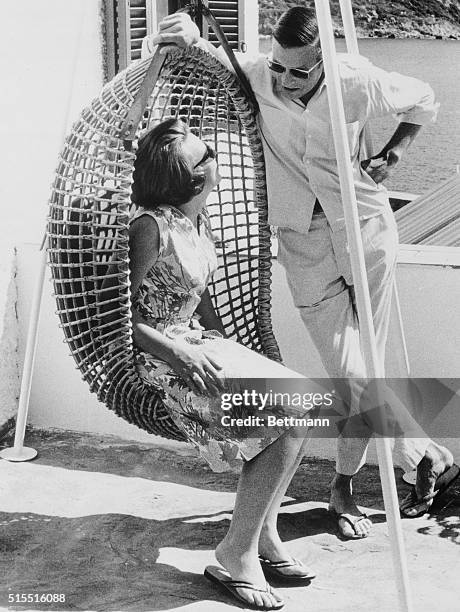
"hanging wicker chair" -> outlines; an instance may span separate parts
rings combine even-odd
[[[83,377],[97,397],[119,416],[149,432],[173,439],[184,439],[164,408],[161,395],[139,378],[134,366],[131,324],[128,257],[128,219],[132,205],[130,200],[136,139],[130,151],[120,136],[120,129],[150,65],[151,58],[134,63],[105,86],[101,94],[81,115],[64,144],[52,190],[48,228],[48,253],[61,325],[72,354]],[[205,51],[195,48],[186,51],[176,51],[168,55],[151,94],[136,133],[136,138],[167,116],[178,116],[185,120],[195,134],[212,144],[217,151],[222,182],[210,197],[208,209],[218,252],[219,268],[209,289],[216,309],[229,336],[248,347],[276,360],[281,358],[271,329],[270,306],[271,259],[263,153],[253,109],[236,77]],[[110,265],[112,284],[116,284],[116,296],[108,298],[102,286]],[[112,321],[106,323],[108,310]]]

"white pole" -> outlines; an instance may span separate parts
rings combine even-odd
[[[28,413],[30,395],[38,336],[39,323],[44,281],[47,264],[47,239],[46,231],[40,248],[42,252],[36,285],[34,290],[27,336],[23,369],[15,432],[14,446],[0,451],[0,457],[9,461],[20,462],[30,460],[37,456],[37,450],[23,446]],[[75,83],[76,69],[83,32],[83,27],[89,4],[89,0],[83,0],[77,33],[75,40],[72,60],[70,68],[70,79],[64,119],[62,126],[61,144],[65,138],[69,121],[70,111]]]
[[[348,240],[350,245],[350,255],[359,320],[361,344],[366,365],[368,378],[381,378],[382,368],[378,358],[361,236],[353,178],[353,171],[349,155],[342,96],[338,68],[335,58],[335,48],[330,9],[328,0],[315,0],[316,12],[323,56],[333,132]],[[389,439],[376,438],[381,481],[390,537],[400,610],[409,612],[412,608],[407,568],[398,504]]]
[[[351,0],[339,0],[343,26],[347,49],[347,53],[359,55],[359,51],[356,32],[352,9]]]
[[[347,51],[349,53],[359,55],[359,49],[355,25],[353,16],[351,0],[339,0]],[[395,281],[393,291],[393,298],[395,302],[397,317],[397,323],[399,330],[404,358],[407,371],[406,375],[408,376],[410,372],[410,365],[400,305],[398,290]],[[371,157],[373,148],[370,130],[365,128],[364,137],[365,151],[366,149],[365,157]]]
[[[40,265],[33,295],[31,309],[26,345],[18,408],[15,433],[14,444],[13,448],[6,448],[0,452],[0,457],[7,460],[19,462],[34,459],[37,455],[37,451],[32,448],[23,446],[26,426],[33,371],[38,337],[38,328],[40,316],[40,311],[44,280],[46,268],[47,254],[46,248],[43,247],[40,261]]]
[[[405,375],[408,377],[410,376],[410,364],[406,340],[404,330],[402,315],[400,304],[399,295],[397,284],[395,279],[393,290],[393,297],[395,304],[397,315],[397,319],[400,335],[406,369]]]
[[[351,0],[339,0],[346,45],[347,51],[350,54],[359,55],[359,50],[356,31],[352,9]],[[371,157],[373,151],[372,138],[368,126],[365,126],[362,145],[364,157],[367,158]]]

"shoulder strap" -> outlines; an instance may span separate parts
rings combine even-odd
[[[222,28],[210,10],[205,0],[198,0],[198,7],[200,11],[214,31],[230,61],[240,82],[240,84],[244,92],[253,105],[255,114],[260,110],[254,93],[247,77],[238,62],[232,49],[229,44],[224,32]]]

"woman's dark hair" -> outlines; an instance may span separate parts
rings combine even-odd
[[[315,10],[301,6],[297,6],[289,9],[283,13],[276,24],[273,32],[273,36],[282,47],[287,48],[299,47],[307,45],[317,47],[320,52],[320,42]]]
[[[202,191],[206,179],[204,174],[196,173],[183,153],[182,145],[189,132],[188,126],[183,122],[174,118],[170,118],[156,126],[139,140],[134,169],[132,190],[133,194],[133,200],[137,206],[153,209],[162,204],[169,204],[177,206],[183,205]]]

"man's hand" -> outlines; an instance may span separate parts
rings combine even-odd
[[[391,174],[401,158],[401,152],[394,149],[390,149],[384,153],[382,152],[369,159],[361,161],[361,166],[372,179],[375,183],[379,184],[388,178]]]
[[[367,160],[361,162],[362,167],[376,183],[380,183],[389,177],[400,160],[403,154],[414,139],[418,133],[421,127],[420,125],[405,122],[401,122],[392,136],[390,140],[381,151],[380,153]]]
[[[160,22],[158,32],[149,39],[149,47],[151,48],[155,45],[162,45],[160,53],[164,54],[176,47],[187,48],[197,43],[200,38],[200,33],[198,28],[187,13],[180,12],[167,16]]]

